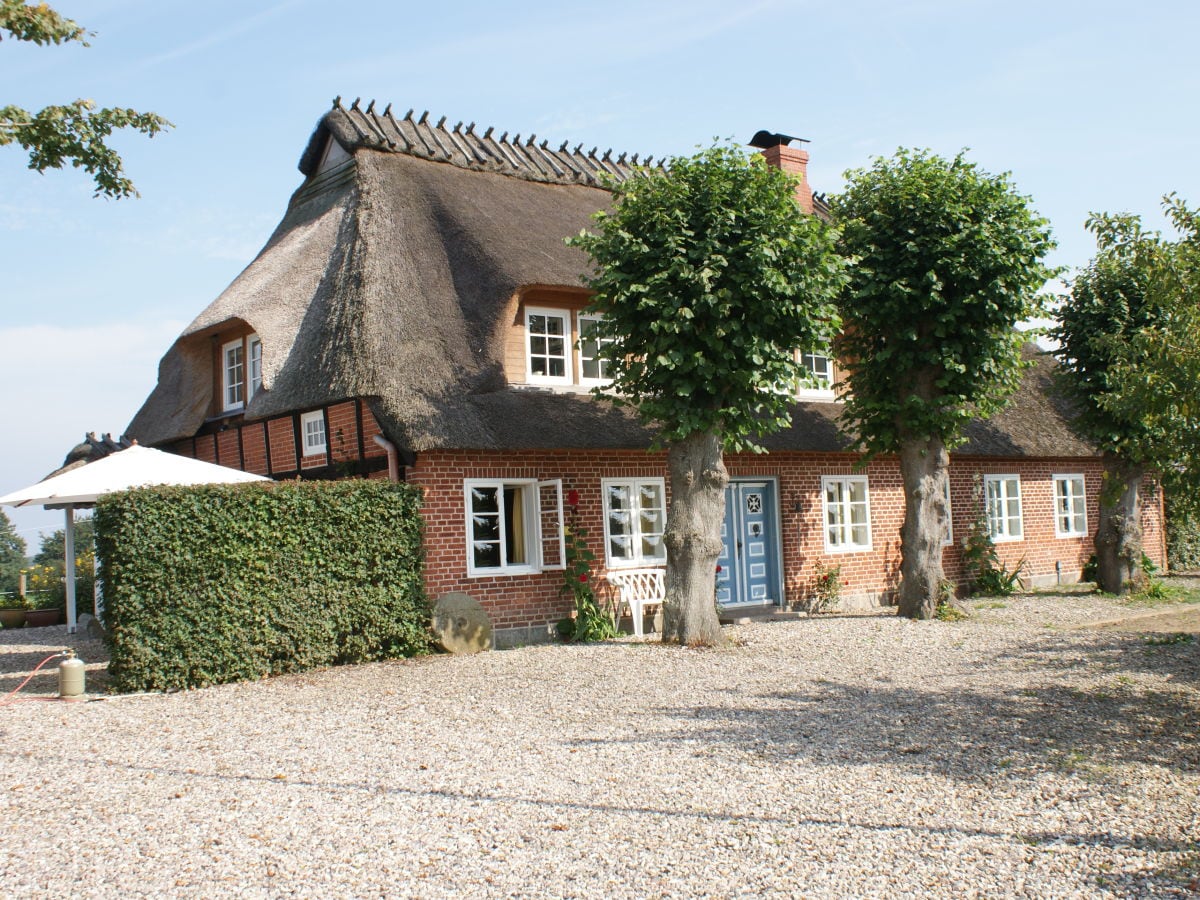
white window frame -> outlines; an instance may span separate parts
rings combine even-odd
[[[487,577],[534,574],[543,571],[564,570],[566,566],[564,516],[561,479],[542,481],[525,478],[502,479],[465,479],[463,483],[465,540],[468,577]],[[500,567],[476,566],[474,553],[472,491],[480,488],[495,489],[498,493]],[[522,526],[525,532],[527,562],[510,565],[505,558],[507,545],[503,504],[504,490],[510,487],[519,488],[523,495]],[[548,508],[556,517],[555,524],[558,537],[544,535],[540,523],[547,509],[546,501],[550,503]],[[547,559],[547,544],[551,545],[558,558],[552,561]]]
[[[327,429],[323,410],[317,410],[301,414],[300,420],[302,455],[306,457],[325,454],[327,452],[328,440]],[[313,423],[320,423],[320,443],[311,442],[312,433],[308,426]]]
[[[583,354],[584,322],[600,322],[604,318],[598,314],[577,314],[577,335],[579,384],[592,386],[611,384],[612,378],[605,376],[596,378],[584,376],[584,365],[585,359],[595,359],[602,368],[608,363],[599,356],[588,358]],[[602,345],[613,343],[611,338],[597,339],[597,349]]]
[[[814,387],[798,384],[796,395],[798,399],[830,400],[835,399],[835,359],[830,353],[814,351],[797,351],[796,361],[799,366],[808,376],[802,375],[801,378],[814,378],[819,381],[826,381],[817,377],[813,371],[804,364],[804,356],[825,358],[828,369],[828,376],[827,387]]]
[[[261,387],[262,344],[260,338],[254,333],[223,343],[221,350],[221,385],[222,411],[231,412],[243,409]],[[231,371],[235,366],[230,364],[229,358],[232,351],[240,351],[240,360],[236,365],[240,370],[240,377],[238,381],[231,380]],[[231,399],[231,391],[236,388],[241,396],[237,399]]]
[[[1020,476],[1015,474],[984,475],[984,495],[985,513],[989,535],[993,543],[1015,542],[1023,540],[1023,505],[1021,493]],[[1014,498],[1017,503],[1017,513],[1015,517],[1016,531],[1012,527],[1014,519],[1008,512],[1008,506]],[[994,499],[992,489],[993,485],[1001,486]],[[994,515],[993,510],[998,504],[1001,509],[1000,515]],[[1010,486],[1015,486],[1015,493],[1010,492]]]
[[[244,337],[224,343],[221,350],[221,371],[222,409],[227,412],[244,408],[246,400],[247,372],[248,372]],[[239,360],[231,365],[230,356],[235,350],[239,355]],[[232,372],[236,367],[241,373],[235,381]]]
[[[611,569],[651,567],[666,565],[666,548],[663,539],[666,528],[667,506],[666,502],[665,479],[658,478],[605,478],[601,480],[606,566]],[[629,537],[631,547],[636,551],[629,557],[614,557],[612,550],[613,535],[611,528],[613,511],[610,506],[610,488],[625,487],[631,500],[631,509],[618,511],[628,513],[632,528]],[[657,511],[660,517],[658,534],[661,554],[654,556],[643,555],[642,546],[645,533],[642,528],[641,488],[645,485],[651,485],[657,488],[661,504]]]
[[[1088,529],[1085,476],[1081,473],[1053,474],[1055,534],[1057,538],[1070,538],[1087,537]],[[1082,518],[1082,530],[1076,529],[1074,524],[1077,517]],[[1067,501],[1068,508],[1065,512],[1060,505],[1063,500]],[[1060,493],[1060,486],[1067,486],[1066,494]],[[1068,527],[1063,529],[1064,518],[1068,523]],[[1078,494],[1071,488],[1078,485]]]
[[[843,553],[868,552],[873,549],[873,537],[871,523],[870,496],[868,477],[864,475],[828,475],[822,477],[821,493],[822,499],[822,529],[826,553]],[[862,483],[863,489],[867,542],[857,544],[853,543],[852,502],[849,498],[849,488],[852,483]],[[835,502],[839,510],[839,522],[830,523],[829,487],[836,484],[840,486],[843,497]],[[841,539],[835,543],[830,540],[830,528],[837,528],[841,533]]]
[[[262,341],[256,334],[252,334],[246,338],[246,350],[245,357],[247,364],[247,402],[255,396],[261,388],[262,378]]]
[[[526,307],[524,315],[524,351],[526,363],[526,379],[529,384],[543,384],[568,385],[573,383],[573,358],[575,354],[571,312],[567,310],[538,307]],[[563,324],[563,354],[564,374],[560,376],[537,374],[533,373],[533,355],[531,341],[530,321],[533,316],[541,316],[560,319]],[[558,358],[547,353],[545,359]]]

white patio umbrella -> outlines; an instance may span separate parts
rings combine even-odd
[[[266,477],[138,445],[134,445],[97,460],[0,497],[0,505],[20,506],[33,505],[64,509],[66,517],[65,540],[65,562],[68,632],[76,632],[74,544],[74,512],[76,508],[92,506],[101,495],[140,487],[162,485],[194,485],[270,481]]]

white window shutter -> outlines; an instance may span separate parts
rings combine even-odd
[[[540,555],[540,568],[544,570],[562,570],[566,569],[564,515],[561,479],[538,482],[538,543]]]

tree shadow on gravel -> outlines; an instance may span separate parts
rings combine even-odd
[[[1088,780],[1103,781],[1114,766],[1126,763],[1154,764],[1183,774],[1200,772],[1200,692],[1195,691],[1197,655],[1195,644],[1148,644],[1141,635],[1096,633],[1094,641],[1081,644],[1078,638],[1049,636],[995,657],[996,682],[993,689],[941,687],[935,677],[923,688],[902,687],[887,679],[864,683],[820,680],[802,688],[758,694],[748,703],[659,710],[661,714],[689,723],[680,729],[679,742],[709,741],[723,753],[742,753],[757,759],[843,765],[890,763],[958,779],[1025,778],[1044,772],[1073,772]],[[1147,687],[1145,673],[1169,678]],[[655,733],[652,741],[671,741],[670,734]],[[704,723],[700,735],[695,728],[697,718]],[[1068,677],[1079,684],[1063,684]]]

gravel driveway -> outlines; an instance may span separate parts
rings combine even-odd
[[[1178,637],[1075,628],[1119,616],[1123,608],[1096,597],[1029,597],[982,610],[968,623],[915,623],[890,617],[787,619],[730,628],[733,647],[701,651],[622,641],[600,645],[534,647],[481,655],[367,665],[194,691],[70,704],[34,700],[0,706],[0,889],[7,897],[761,897],[1194,897],[1200,886],[1200,645]],[[44,648],[17,632],[0,634],[0,672],[12,673]],[[65,640],[62,629],[44,629],[42,641]]]

